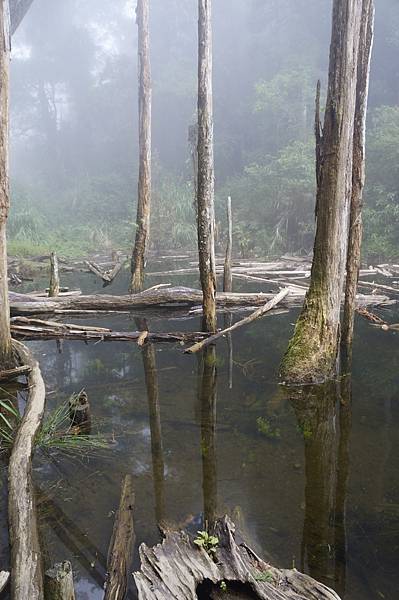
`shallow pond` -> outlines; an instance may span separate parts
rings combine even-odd
[[[158,345],[142,350],[132,343],[106,343],[62,342],[62,348],[52,341],[30,342],[46,380],[48,410],[84,387],[90,400],[94,428],[112,439],[112,447],[89,457],[37,452],[34,463],[43,546],[51,561],[70,559],[74,567],[78,600],[101,599],[107,551],[123,478],[128,472],[134,476],[136,502],[134,515],[136,536],[135,569],[138,565],[138,545],[144,541],[151,546],[159,540],[157,522],[194,531],[214,515],[231,514],[252,547],[279,566],[300,568],[337,590],[343,598],[354,600],[397,599],[399,580],[399,335],[381,330],[358,318],[354,353],[353,376],[327,388],[295,390],[289,393],[278,383],[278,365],[289,339],[297,313],[293,312],[269,316],[234,334],[231,346],[223,339],[204,359],[183,354],[181,345]],[[152,331],[199,330],[199,319],[157,318],[150,321]],[[128,315],[110,315],[79,322],[108,326],[119,331],[136,329],[134,318]],[[69,275],[66,279],[90,292],[102,289],[94,277]],[[106,292],[121,293],[128,287],[123,275]],[[0,557],[2,566],[7,560],[6,533],[2,527]],[[387,321],[399,322],[399,312],[385,311]],[[1,489],[2,508],[4,512],[5,485]],[[194,278],[185,277],[184,283],[195,284]],[[132,582],[129,598],[136,598]]]

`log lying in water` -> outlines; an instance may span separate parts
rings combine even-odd
[[[39,319],[29,319],[25,317],[14,317],[11,321],[11,331],[14,338],[27,340],[50,339],[67,339],[87,341],[93,340],[108,341],[121,341],[136,342],[140,345],[145,342],[171,342],[190,343],[205,339],[209,334],[201,332],[175,332],[169,333],[145,332],[145,339],[142,331],[126,332],[119,332],[108,329],[69,324],[58,323],[53,321],[46,321]]]
[[[121,311],[152,308],[184,308],[202,304],[202,294],[201,290],[182,287],[170,287],[166,288],[150,289],[137,294],[120,296],[108,295],[84,295],[73,297],[60,297],[38,300],[37,297],[9,292],[11,315],[34,314],[61,314],[65,311],[78,310]],[[216,299],[218,308],[253,306],[263,305],[274,297],[275,293],[246,293],[218,292]],[[393,302],[387,296],[379,295],[362,295],[358,294],[357,299],[357,306],[368,306],[387,305]],[[306,290],[298,288],[290,288],[290,292],[281,304],[285,307],[298,307],[302,305]]]
[[[20,376],[29,374],[31,370],[31,366],[23,365],[25,366],[20,366],[15,368],[3,371],[0,371],[0,381],[9,381],[15,379]]]
[[[140,547],[141,571],[134,573],[139,600],[169,600],[174,597],[183,600],[194,600],[201,596],[196,594],[202,587],[203,597],[211,599],[216,598],[237,599],[255,598],[266,600],[339,600],[339,596],[333,591],[310,577],[295,570],[278,569],[265,562],[243,542],[238,541],[234,525],[227,516],[217,521],[214,534],[220,539],[214,561],[203,549],[199,549],[184,532],[168,532],[162,544],[149,549],[144,543]],[[219,587],[223,581],[226,585],[226,591]]]
[[[289,289],[285,288],[279,292],[276,296],[269,301],[262,307],[258,309],[253,313],[245,318],[221,331],[218,332],[210,336],[206,339],[196,343],[196,344],[186,350],[186,353],[194,354],[195,353],[215,342],[220,338],[237,329],[254,321],[273,309],[289,293]]]
[[[131,475],[126,475],[123,482],[120,502],[118,510],[115,517],[115,521],[107,561],[107,579],[104,600],[124,600],[126,593],[133,552],[134,540],[135,535],[134,530],[133,513],[135,498],[133,486],[133,479]]]
[[[37,519],[31,469],[32,456],[34,447],[34,439],[42,419],[45,403],[45,388],[38,363],[27,348],[19,342],[13,341],[13,346],[22,364],[28,365],[31,369],[28,379],[29,385],[29,393],[26,408],[15,438],[9,464],[8,489],[8,502],[9,528],[11,548],[11,594],[13,600],[43,600],[43,582],[42,559],[40,549]]]

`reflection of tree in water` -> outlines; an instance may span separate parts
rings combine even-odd
[[[157,524],[162,527],[165,521],[165,502],[164,479],[164,461],[161,424],[158,381],[156,362],[155,349],[152,344],[146,343],[142,350],[142,354],[148,403],[151,438],[151,447],[155,502],[155,511]]]
[[[217,516],[217,477],[216,454],[216,410],[217,396],[216,392],[217,386],[216,351],[215,346],[210,346],[203,351],[202,360],[202,373],[200,391],[201,417],[201,446],[203,477],[204,524],[210,529],[212,528]]]
[[[345,512],[347,485],[349,469],[349,442],[351,427],[351,403],[350,399],[351,387],[350,377],[345,377],[340,388],[335,382],[323,385],[290,390],[291,399],[300,429],[304,439],[306,483],[305,488],[305,512],[300,569],[304,571],[306,567],[312,577],[329,585],[334,581],[334,586],[340,594],[344,594],[346,575],[346,545]]]

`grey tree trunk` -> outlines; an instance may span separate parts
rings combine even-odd
[[[350,213],[350,221],[346,276],[346,281],[342,341],[348,351],[353,341],[354,322],[356,295],[361,257],[361,248],[363,228],[362,223],[362,202],[365,177],[365,144],[367,108],[371,58],[374,30],[374,0],[363,0],[361,27],[360,33],[357,78],[356,109],[354,126],[352,191]]]
[[[9,152],[8,148],[9,142],[9,65],[10,59],[9,6],[8,0],[0,1],[0,367],[4,369],[10,366],[12,357],[10,326],[10,316],[8,294],[7,263],[6,225],[9,209]]]
[[[215,298],[216,294],[215,252],[214,243],[215,227],[214,204],[214,164],[213,141],[213,111],[212,88],[212,39],[211,16],[211,0],[199,0],[198,41],[198,168],[197,191],[197,216],[199,263],[200,275],[203,297],[203,327],[205,331],[215,331],[217,323]]]
[[[138,76],[139,98],[139,168],[138,195],[135,244],[133,249],[131,265],[131,278],[130,289],[131,293],[137,293],[143,289],[144,282],[145,254],[149,236],[150,220],[151,188],[151,108],[152,102],[149,36],[149,0],[137,0],[136,10],[138,30]]]
[[[362,0],[334,0],[332,32],[330,52],[328,93],[323,132],[321,166],[317,191],[317,224],[310,287],[292,339],[283,360],[281,375],[287,382],[316,382],[333,377],[336,371],[340,334],[340,306],[345,274],[348,239],[349,210],[352,187],[352,163],[358,53]]]

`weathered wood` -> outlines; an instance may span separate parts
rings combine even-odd
[[[88,341],[100,340],[101,341],[116,341],[135,342],[142,347],[145,342],[154,342],[191,343],[206,338],[209,334],[205,332],[176,332],[164,333],[160,332],[134,331],[120,332],[109,330],[103,328],[87,327],[69,324],[65,326],[61,323],[48,322],[40,320],[30,320],[25,318],[21,325],[13,319],[11,328],[13,337],[25,340],[52,339],[66,339]]]
[[[9,572],[4,571],[0,571],[0,593],[1,593],[7,584],[10,576]]]
[[[212,35],[211,0],[198,0],[198,148],[197,213],[198,247],[200,277],[203,296],[203,316],[202,321],[204,330],[210,332],[215,331],[217,326],[216,311],[215,231],[214,196],[214,163],[213,130],[212,66]]]
[[[52,252],[50,256],[50,277],[49,294],[48,292],[49,297],[55,297],[59,295],[60,291],[60,283],[59,276],[58,259],[56,253]]]
[[[77,395],[73,395],[69,400],[69,414],[71,426],[77,433],[88,435],[91,431],[91,413],[90,406],[87,394],[83,388]]]
[[[45,596],[46,600],[75,600],[75,593],[74,589],[72,565],[68,560],[61,563],[57,563],[50,569],[45,572]]]
[[[214,561],[203,549],[199,549],[185,532],[167,532],[166,537],[162,544],[149,549],[144,543],[140,547],[141,571],[133,573],[138,590],[138,600],[169,600],[174,597],[183,600],[197,600],[197,589],[203,582],[209,582],[220,589],[220,583],[225,581],[228,593],[231,583],[241,583],[246,595],[240,596],[265,600],[339,600],[339,596],[332,590],[308,576],[295,570],[278,569],[263,560],[236,536],[235,527],[227,516],[216,522],[215,533],[219,540]]]
[[[353,343],[353,337],[357,286],[361,259],[361,249],[363,229],[362,220],[362,203],[365,180],[366,121],[371,59],[374,30],[374,0],[363,0],[359,44],[357,75],[356,106],[354,123],[353,146],[352,189],[351,196],[350,219],[346,268],[345,297],[342,330],[342,342],[348,347]]]
[[[151,78],[150,49],[149,22],[149,0],[137,0],[136,12],[138,31],[138,86],[139,108],[139,168],[136,231],[135,242],[132,254],[130,292],[137,293],[143,289],[144,281],[145,257],[149,234],[150,225],[151,195],[151,137],[152,101]]]
[[[173,287],[145,291],[139,294],[123,296],[103,295],[84,295],[73,297],[62,297],[37,299],[37,297],[9,292],[11,311],[12,315],[67,314],[85,313],[89,311],[99,312],[106,311],[122,312],[140,310],[166,309],[174,311],[200,305],[202,301],[202,291],[194,289],[181,287]],[[270,299],[274,297],[274,293],[228,293],[220,292],[216,297],[218,309],[262,305]],[[368,306],[389,305],[396,302],[386,296],[380,295],[367,295],[357,294],[357,306]],[[294,307],[301,306],[305,292],[293,287],[283,302],[284,307]]]
[[[231,266],[232,256],[232,233],[233,229],[232,222],[232,208],[231,197],[229,196],[227,200],[227,222],[228,226],[227,241],[226,252],[224,266],[223,291],[226,292],[231,292],[233,288],[232,270]]]
[[[289,287],[282,290],[262,307],[258,309],[250,315],[239,321],[227,328],[214,334],[199,342],[185,351],[187,353],[193,354],[208,346],[227,334],[256,320],[271,310],[282,300],[289,294]]]
[[[45,403],[45,388],[38,363],[24,345],[17,341],[13,341],[13,347],[22,363],[32,368],[28,378],[29,390],[26,408],[17,432],[10,457],[8,476],[8,507],[9,529],[11,549],[11,594],[12,600],[43,600],[43,581],[42,560],[40,548],[31,466],[35,436],[40,426],[43,415]]]
[[[89,260],[85,260],[84,262],[90,271],[97,276],[103,280],[104,284],[109,285],[115,278],[121,269],[124,264],[118,260],[113,268],[109,270],[105,270],[96,263]]]
[[[286,381],[308,383],[321,381],[336,375],[340,337],[340,312],[345,273],[348,240],[349,208],[352,186],[353,139],[359,40],[362,0],[334,0],[330,51],[328,91],[323,130],[322,153],[322,165],[317,188],[317,221],[310,287],[293,335],[282,363],[281,374]]]
[[[115,517],[114,526],[110,544],[107,562],[107,579],[104,600],[124,600],[128,583],[133,552],[135,535],[134,530],[133,513],[135,498],[133,483],[133,479],[131,475],[126,475],[123,482],[119,507]]]
[[[13,366],[9,320],[8,283],[7,270],[7,258],[6,225],[10,205],[9,190],[9,74],[10,52],[9,21],[9,1],[0,1],[0,183],[0,303],[0,368],[9,368]]]
[[[31,367],[27,365],[22,366],[18,367],[8,370],[4,371],[0,371],[0,381],[6,381],[14,379],[22,375],[26,375],[30,373],[31,371]]]

